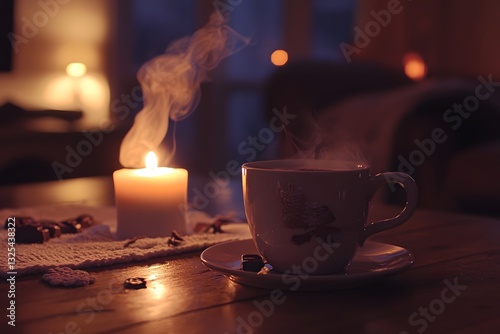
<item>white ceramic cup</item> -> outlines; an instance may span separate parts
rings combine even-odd
[[[311,274],[330,274],[343,270],[353,257],[358,247],[362,246],[365,240],[373,234],[399,226],[410,218],[417,206],[417,188],[414,180],[408,174],[392,172],[383,173],[370,177],[368,165],[354,161],[314,160],[271,160],[245,163],[242,167],[243,192],[245,211],[254,242],[259,253],[278,271],[285,272],[304,267],[302,271]],[[367,224],[369,202],[380,186],[388,184],[399,184],[406,190],[407,202],[404,208],[398,216]]]

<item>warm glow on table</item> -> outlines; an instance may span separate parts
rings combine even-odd
[[[179,168],[156,167],[156,156],[148,154],[146,161],[146,168],[140,169],[122,169],[114,172],[113,176],[115,191],[115,202],[117,210],[117,236],[121,239],[131,238],[136,236],[159,237],[169,236],[173,229],[182,234],[186,233],[186,228],[184,211],[186,206],[188,174],[187,170]]]

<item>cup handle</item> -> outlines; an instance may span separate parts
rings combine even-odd
[[[370,180],[371,186],[369,194],[369,200],[373,197],[378,189],[382,186],[387,184],[392,186],[398,184],[404,188],[406,193],[406,204],[402,211],[395,217],[373,222],[366,226],[363,231],[361,236],[360,245],[363,245],[366,239],[376,233],[397,227],[407,221],[413,214],[417,207],[418,195],[418,190],[415,182],[413,178],[405,173],[393,172],[387,172],[378,174]]]

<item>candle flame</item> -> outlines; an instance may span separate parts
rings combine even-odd
[[[147,170],[148,169],[156,169],[158,166],[158,162],[156,154],[152,151],[150,151],[146,156],[145,161]]]

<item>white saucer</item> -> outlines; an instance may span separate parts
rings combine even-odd
[[[278,272],[271,271],[266,274],[258,274],[254,272],[241,270],[241,254],[258,254],[252,239],[217,244],[203,251],[200,257],[202,262],[209,268],[228,276],[232,281],[246,285],[262,288],[288,290],[292,291],[299,290],[307,291],[339,289],[344,289],[372,282],[377,279],[403,271],[412,265],[414,261],[413,255],[407,250],[401,247],[388,244],[368,241],[360,248],[352,261],[343,273],[328,275],[311,275],[307,277],[290,274],[286,275]]]

